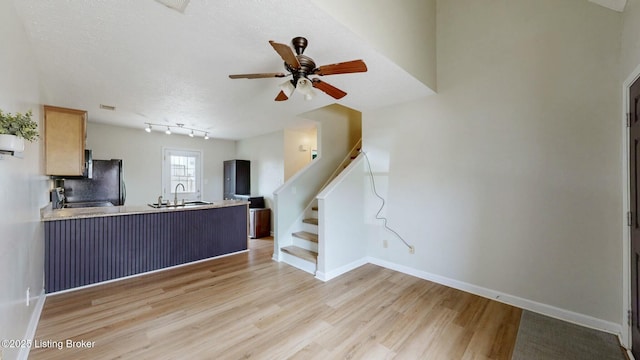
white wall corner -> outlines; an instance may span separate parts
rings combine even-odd
[[[365,257],[355,261],[328,272],[326,273],[318,271],[316,273],[316,278],[324,282],[331,280],[341,275],[356,269],[357,268],[366,264],[369,263],[368,259],[369,258]]]

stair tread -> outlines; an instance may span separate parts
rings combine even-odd
[[[318,207],[317,206],[313,206],[312,209],[314,211],[318,211]]]
[[[307,219],[303,219],[303,223],[313,224],[314,225],[318,225],[318,219],[316,218],[305,218]]]
[[[319,235],[304,231],[299,231],[301,232],[296,232],[292,234],[295,238],[296,237],[309,241],[317,243],[318,241],[318,236]]]
[[[283,251],[289,254],[305,260],[310,261],[316,263],[317,259],[317,253],[312,251],[300,248],[296,246],[289,246],[281,248],[281,251]]]

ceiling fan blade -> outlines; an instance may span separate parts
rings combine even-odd
[[[342,74],[349,73],[366,72],[367,70],[366,64],[361,60],[354,60],[352,61],[344,62],[333,64],[321,66],[314,70],[313,73],[314,74],[322,76],[325,75]]]
[[[279,43],[273,41],[269,41],[269,42],[277,53],[279,54],[284,61],[286,63],[292,68],[296,69],[300,68],[300,64],[297,58],[292,49],[288,45]]]
[[[326,93],[336,99],[340,99],[345,96],[347,95],[347,93],[327,83],[322,81],[319,79],[313,79],[312,82],[313,87],[318,89]]]
[[[281,78],[287,76],[286,74],[280,73],[256,73],[254,74],[241,74],[229,75],[229,78],[234,79],[248,79],[267,78]]]
[[[288,98],[284,92],[282,91],[280,91],[277,96],[276,95],[275,101],[283,101],[288,100]]]

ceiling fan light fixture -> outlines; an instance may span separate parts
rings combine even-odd
[[[166,129],[165,134],[170,135],[171,135],[171,131],[169,126],[167,126],[167,131]]]
[[[306,101],[314,98],[316,94],[313,88],[317,89],[336,99],[340,99],[347,95],[346,92],[316,78],[310,80],[308,76],[318,75],[318,76],[342,74],[367,72],[367,67],[363,60],[355,60],[319,66],[319,68],[312,58],[303,54],[308,42],[306,38],[299,36],[292,39],[291,46],[270,40],[269,43],[284,62],[284,67],[287,73],[262,73],[242,74],[228,75],[232,79],[255,79],[292,76],[292,80],[279,85],[280,90],[274,100],[277,101],[287,101],[296,88],[304,97]]]
[[[147,124],[147,128],[146,126],[145,130],[148,134],[149,133],[152,131],[152,128],[150,124]]]
[[[189,137],[192,137],[192,139],[195,135],[193,130],[191,130],[190,134],[189,132]]]
[[[293,92],[294,92],[295,88],[295,87],[291,81],[292,80],[288,80],[279,85],[280,88],[287,97],[290,97]]]
[[[304,95],[305,100],[311,100],[315,97],[315,93],[313,90],[312,82],[309,79],[302,77],[298,80],[296,87],[301,94]]]
[[[209,138],[208,133],[205,133],[204,138],[206,140],[210,139]]]

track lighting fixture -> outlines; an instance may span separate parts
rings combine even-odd
[[[210,139],[207,131],[191,128],[186,127],[181,123],[176,123],[175,125],[171,125],[151,123],[143,123],[147,126],[143,129],[148,133],[149,133],[153,130],[153,126],[161,127],[166,127],[165,134],[169,135],[173,134],[172,129],[176,128],[186,130],[190,131],[186,134],[190,137],[196,137],[197,133],[203,134],[203,138],[206,140]],[[179,130],[178,133],[182,133]]]

